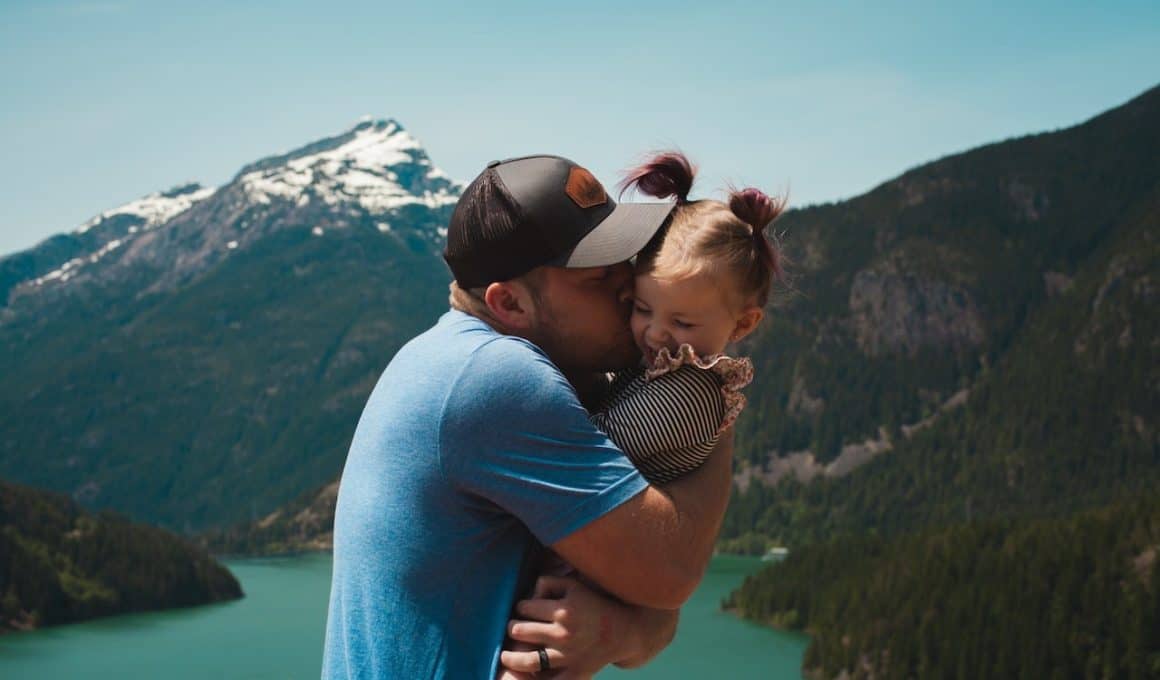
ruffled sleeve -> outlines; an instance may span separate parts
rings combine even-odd
[[[719,380],[721,393],[725,406],[725,413],[722,421],[717,430],[718,434],[732,425],[746,406],[747,400],[741,390],[752,381],[754,373],[753,364],[748,358],[734,358],[721,353],[705,357],[698,357],[690,344],[682,344],[674,356],[665,348],[661,348],[652,365],[645,369],[645,381],[651,381],[661,376],[675,371],[683,366],[688,366],[714,374]]]

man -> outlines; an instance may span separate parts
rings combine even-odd
[[[474,313],[453,310],[397,352],[369,399],[357,429],[342,478],[335,520],[334,565],[323,677],[490,678],[498,671],[505,634],[542,647],[534,652],[504,652],[504,662],[514,671],[562,669],[581,676],[609,663],[637,665],[658,652],[672,636],[676,613],[702,577],[730,490],[731,444],[722,445],[701,469],[662,488],[650,486],[606,436],[592,426],[579,398],[601,372],[629,366],[640,359],[628,329],[632,273],[627,261],[658,231],[672,207],[664,204],[616,204],[587,170],[561,157],[536,156],[491,163],[467,188],[450,221],[445,258],[456,280],[453,288]],[[534,577],[539,545],[549,546],[608,594],[598,594],[574,579],[541,578],[533,602],[522,603],[518,613],[531,621],[507,627],[512,605]]]

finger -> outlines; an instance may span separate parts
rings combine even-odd
[[[519,642],[532,644],[537,647],[559,646],[564,637],[564,632],[559,625],[552,623],[546,623],[522,621],[510,621],[508,628],[508,634],[510,638]]]
[[[566,615],[560,601],[555,599],[533,599],[518,601],[515,607],[516,615],[527,620],[551,623],[559,620]]]
[[[535,598],[547,598],[558,599],[564,597],[574,582],[573,578],[545,574],[540,576],[537,580],[532,597]]]
[[[522,673],[533,673],[539,671],[539,661],[537,652],[530,652],[503,650],[500,659],[502,665],[506,668],[512,671]]]
[[[500,661],[505,668],[520,673],[540,673],[539,651],[515,651],[503,650],[501,654]],[[557,670],[565,667],[565,660],[561,652],[551,648],[546,648],[551,669]]]

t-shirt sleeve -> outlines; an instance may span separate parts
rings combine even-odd
[[[447,480],[475,498],[483,499],[522,521],[543,545],[553,544],[643,491],[648,484],[616,445],[592,424],[568,381],[537,348],[519,339],[504,337],[488,343],[475,352],[456,381],[444,405],[440,433],[440,461]]]

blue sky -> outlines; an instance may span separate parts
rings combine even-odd
[[[102,210],[188,180],[221,185],[247,162],[344,130],[364,114],[396,118],[424,143],[437,166],[467,181],[490,159],[540,151],[570,155],[610,184],[620,170],[649,149],[680,146],[702,166],[696,195],[708,195],[728,181],[789,191],[793,206],[855,196],[917,164],[990,141],[1072,125],[1160,84],[1160,2],[931,3],[601,2],[552,4],[540,2],[442,3],[247,2],[154,3],[126,1],[0,2],[0,254],[23,249],[54,233],[69,230]]]

